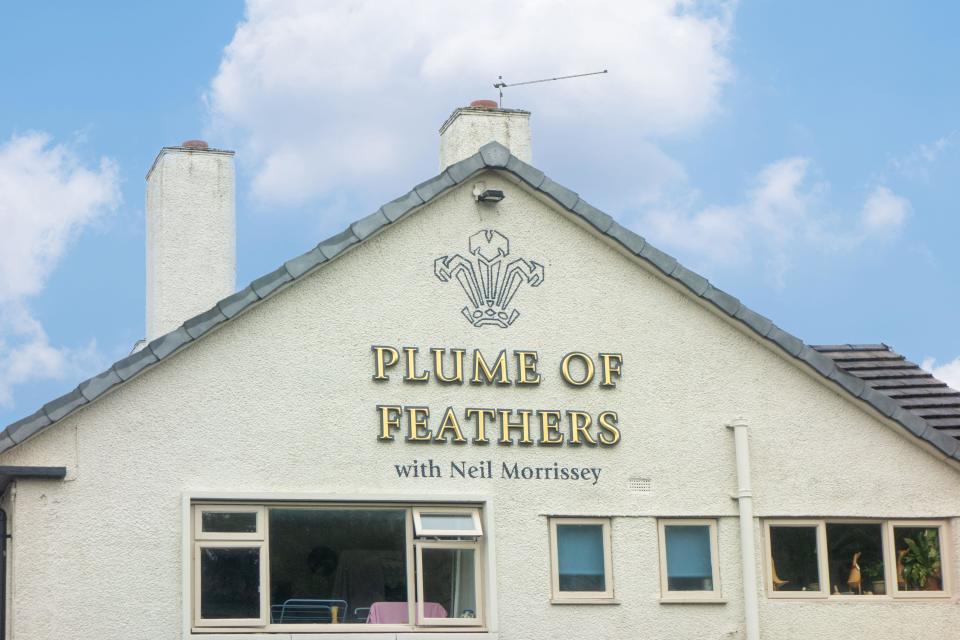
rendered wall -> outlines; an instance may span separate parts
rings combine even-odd
[[[0,464],[68,465],[66,482],[20,482],[14,504],[12,636],[15,640],[181,638],[184,600],[181,501],[183,492],[321,493],[491,496],[494,505],[498,618],[488,622],[501,638],[650,638],[683,640],[743,637],[733,442],[725,423],[738,416],[749,422],[757,516],[956,517],[960,511],[960,474],[770,350],[643,270],[636,263],[495,173],[477,177],[508,194],[496,207],[475,204],[467,183],[83,411],[0,457]],[[377,442],[376,404],[428,404],[436,416],[447,406],[618,410],[623,442],[611,448],[423,445]],[[960,625],[960,608],[952,601],[773,602],[760,595],[764,640],[954,638]],[[510,239],[512,255],[544,264],[545,282],[516,295],[521,315],[509,329],[474,328],[459,314],[466,297],[455,283],[442,283],[433,275],[434,258],[467,251],[467,238],[481,229],[496,229]],[[522,348],[539,350],[545,382],[536,388],[381,384],[372,381],[371,344],[481,348],[485,354]],[[618,605],[550,605],[547,514],[613,516],[613,569]],[[656,520],[658,516],[718,516],[723,604],[659,604]],[[604,470],[597,485],[556,481],[397,479],[393,464],[432,457],[442,467],[457,459],[599,466]],[[560,381],[555,365],[565,352],[622,352],[623,377],[615,390],[571,389]],[[654,492],[643,497],[629,493],[626,480],[635,474],[653,478]]]

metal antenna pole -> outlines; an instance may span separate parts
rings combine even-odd
[[[502,109],[503,88],[548,82],[604,74],[608,73],[607,68],[601,71],[578,74],[556,77],[527,81],[520,82],[509,84],[503,81],[502,75],[498,76],[499,81],[492,86],[499,90],[499,104]]]

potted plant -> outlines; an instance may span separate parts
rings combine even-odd
[[[863,567],[862,571],[863,577],[868,584],[871,584],[872,593],[875,595],[885,595],[885,585],[884,566],[882,561],[878,561]]]
[[[916,536],[909,538],[904,538],[904,542],[907,546],[907,553],[903,556],[904,578],[907,590],[922,591],[938,591],[942,589],[941,582],[941,561],[939,547],[938,532],[934,529],[926,529]]]

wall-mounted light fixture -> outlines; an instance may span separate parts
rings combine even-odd
[[[503,190],[487,189],[477,195],[477,201],[482,202],[501,202],[505,197]]]

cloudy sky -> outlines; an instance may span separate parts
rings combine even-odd
[[[542,0],[451,2],[240,1],[133,3],[117,2],[0,3],[0,311],[0,426],[21,417],[127,354],[144,332],[144,176],[159,148],[199,136],[238,153],[238,284],[242,286],[437,172],[437,129],[454,107],[497,95],[491,85],[501,74],[507,82],[608,69],[605,76],[505,89],[504,105],[533,111],[534,164],[808,343],[885,342],[960,388],[960,211],[960,86],[956,82],[960,4],[920,2],[640,2],[562,2]]]

